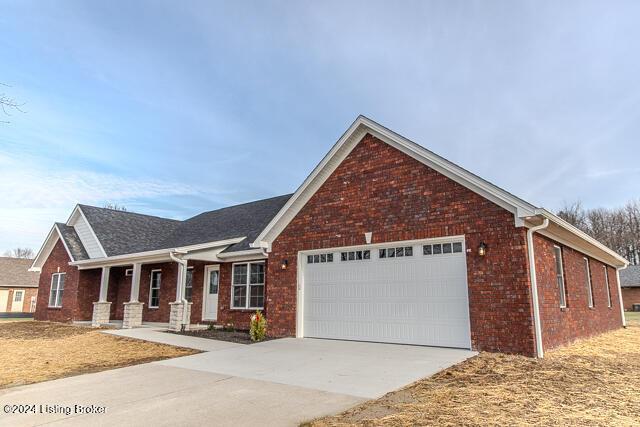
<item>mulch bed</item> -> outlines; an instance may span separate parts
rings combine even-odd
[[[210,339],[231,342],[241,344],[253,344],[257,342],[252,341],[248,332],[249,331],[231,331],[220,329],[207,329],[205,330],[194,330],[182,332],[168,331],[170,333],[180,334],[194,337]],[[267,337],[263,342],[272,339]]]
[[[579,341],[570,346],[547,352],[543,360],[505,354],[483,353],[460,364],[376,400],[366,402],[338,415],[322,418],[308,424],[314,426],[338,426],[351,425],[374,426],[402,426],[423,425],[446,426],[495,425],[505,426],[544,425],[595,425],[600,426],[621,425],[640,425],[640,323],[632,321],[627,329],[621,329],[589,339]]]

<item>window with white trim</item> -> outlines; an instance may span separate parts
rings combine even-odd
[[[193,267],[188,267],[186,275],[185,286],[185,298],[188,302],[192,302],[193,284]]]
[[[262,261],[258,262],[239,263],[233,265],[232,284],[232,308],[241,309],[263,309],[264,305],[265,269],[265,263]]]
[[[423,245],[423,255],[435,255],[457,253],[462,253],[462,242],[454,242],[448,243]]]
[[[24,294],[24,291],[22,290],[15,290],[14,293],[14,297],[13,302],[16,303],[22,303]]]
[[[608,269],[606,265],[603,266],[605,279],[605,284],[607,292],[608,302],[608,308],[612,308],[612,299],[610,286],[608,274]]]
[[[161,275],[161,270],[152,270],[151,273],[150,283],[149,302],[149,308],[158,308],[160,300]]]
[[[357,250],[355,251],[341,252],[341,261],[350,261],[365,260],[369,260],[371,256],[370,251],[371,250]]]
[[[333,262],[333,253],[327,253],[323,254],[307,255],[307,263],[309,264],[324,263],[328,263]]]
[[[556,282],[558,287],[559,295],[559,302],[561,308],[567,308],[566,299],[566,293],[564,277],[562,258],[562,249],[558,246],[554,246],[555,271],[556,277]]]
[[[594,303],[592,283],[590,267],[589,259],[585,257],[584,260],[584,264],[586,280],[585,284],[587,289],[588,302],[588,306],[589,308],[593,308],[594,307]]]
[[[62,307],[62,300],[66,273],[52,273],[52,279],[50,293],[49,303],[49,307]]]
[[[401,247],[383,248],[379,249],[379,258],[382,259],[387,258],[408,257],[413,256],[413,246],[407,246],[405,247]]]

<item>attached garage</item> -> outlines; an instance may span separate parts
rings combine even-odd
[[[302,336],[309,337],[466,348],[471,348],[466,260],[463,236],[454,238],[399,242],[382,245],[371,245],[300,253],[299,259],[302,266],[300,289],[303,309],[299,314],[302,318]]]

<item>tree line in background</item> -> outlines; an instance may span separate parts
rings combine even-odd
[[[7,250],[4,254],[5,257],[18,258],[22,258],[31,259],[35,257],[34,251],[30,248],[16,248],[12,250]]]
[[[580,201],[566,205],[558,212],[558,216],[590,235],[626,258],[634,265],[640,264],[640,200],[633,200],[621,207],[609,209],[603,208],[584,209]]]

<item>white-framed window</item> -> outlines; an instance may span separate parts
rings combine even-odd
[[[370,250],[357,250],[351,251],[341,252],[341,261],[349,261],[370,260],[371,256]]]
[[[129,269],[125,269],[125,276],[133,276],[133,269],[131,268],[127,268]]]
[[[185,288],[185,298],[188,302],[192,302],[193,284],[193,267],[188,267],[186,275]]]
[[[149,304],[149,308],[158,308],[160,300],[161,275],[161,270],[152,270],[151,273],[150,281]]]
[[[333,253],[327,253],[323,254],[307,255],[307,263],[310,264],[325,263],[329,263],[333,262]]]
[[[608,269],[606,265],[603,266],[603,267],[605,279],[605,284],[607,292],[608,302],[608,308],[612,308],[612,299],[610,286],[608,274]]]
[[[413,256],[413,246],[407,246],[405,247],[401,247],[383,248],[379,249],[378,255],[380,259],[388,258],[407,257]]]
[[[586,279],[585,284],[587,289],[588,303],[589,308],[594,308],[594,303],[591,274],[589,259],[585,257],[583,258],[584,262],[585,273]]]
[[[556,280],[559,292],[559,300],[561,308],[567,308],[566,299],[566,294],[564,277],[562,257],[562,249],[558,246],[554,246],[555,272],[556,276]]]
[[[265,264],[262,260],[258,262],[254,262],[238,263],[233,265],[232,284],[232,303],[231,307],[237,309],[263,309],[264,305],[265,273]]]
[[[456,253],[462,253],[463,247],[461,242],[453,242],[451,243],[443,243],[423,245],[423,255],[436,255]]]
[[[14,291],[14,295],[13,302],[16,303],[21,303],[23,302],[24,294],[24,290],[16,290]]]
[[[66,273],[53,273],[52,276],[49,303],[49,307],[62,307],[62,300]]]

